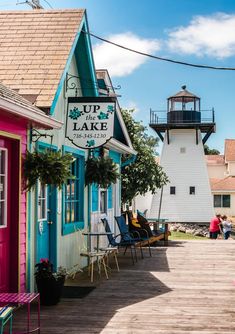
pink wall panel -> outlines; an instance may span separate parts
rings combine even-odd
[[[26,196],[25,192],[21,193],[20,212],[20,224],[19,228],[20,232],[20,243],[19,247],[20,255],[19,253],[20,261],[20,291],[25,291],[26,277],[26,236],[27,238],[26,231]],[[19,118],[8,117],[1,114],[1,109],[0,112],[0,130],[12,134],[17,135],[21,137],[21,151],[24,155],[27,147],[27,126],[26,121]]]

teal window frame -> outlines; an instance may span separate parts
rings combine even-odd
[[[78,194],[79,198],[80,199],[76,199],[73,203],[76,205],[77,204],[75,211],[77,211],[78,219],[77,221],[69,223],[67,223],[65,218],[66,210],[66,191],[65,187],[66,185],[63,186],[62,193],[62,235],[65,235],[73,233],[78,229],[83,229],[84,227],[84,178],[85,158],[85,154],[86,153],[81,150],[66,146],[62,146],[62,152],[65,154],[70,152],[77,161],[78,162],[76,172],[76,179],[78,182],[78,186],[76,190]]]

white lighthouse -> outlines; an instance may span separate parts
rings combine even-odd
[[[175,95],[168,98],[167,117],[164,118],[164,113],[151,110],[151,114],[150,127],[154,129],[163,142],[163,146],[160,160],[160,164],[168,176],[170,182],[160,191],[153,196],[149,217],[155,217],[166,218],[171,222],[200,223],[209,222],[214,213],[213,204],[203,146],[211,134],[215,131],[214,110],[203,112],[200,107],[200,98],[186,90],[186,86],[182,86],[182,90]]]

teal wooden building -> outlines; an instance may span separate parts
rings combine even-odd
[[[104,96],[115,97],[115,93],[107,71],[101,70],[96,73],[89,34],[86,10],[47,10],[0,12],[0,33],[6,42],[11,41],[6,48],[0,48],[0,57],[7,57],[7,62],[0,64],[0,80],[8,87],[15,90],[44,112],[63,124],[60,130],[41,131],[33,127],[28,129],[29,133],[28,150],[32,151],[36,150],[41,151],[48,149],[69,153],[73,155],[72,169],[76,182],[68,181],[66,185],[60,190],[38,184],[34,190],[27,193],[27,269],[27,290],[34,290],[34,266],[42,258],[47,258],[54,264],[54,268],[63,266],[70,270],[76,263],[80,267],[86,266],[86,259],[80,257],[81,250],[84,246],[84,239],[74,230],[99,230],[101,217],[106,214],[112,225],[114,216],[120,214],[120,199],[121,189],[120,180],[107,189],[101,189],[95,185],[86,187],[84,181],[84,167],[88,154],[88,150],[77,147],[65,136],[68,99],[72,97],[97,98]],[[104,146],[105,154],[109,155],[120,168],[122,154],[135,154],[120,112],[118,102],[116,102],[113,137]],[[4,29],[10,24],[9,29]]]

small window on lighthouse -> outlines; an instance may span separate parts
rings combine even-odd
[[[181,147],[180,149],[180,153],[186,153],[186,148],[185,147]]]
[[[176,187],[172,186],[170,188],[170,193],[171,195],[175,195],[176,193]]]
[[[189,194],[191,195],[195,195],[195,187],[194,186],[190,186],[189,189]]]

